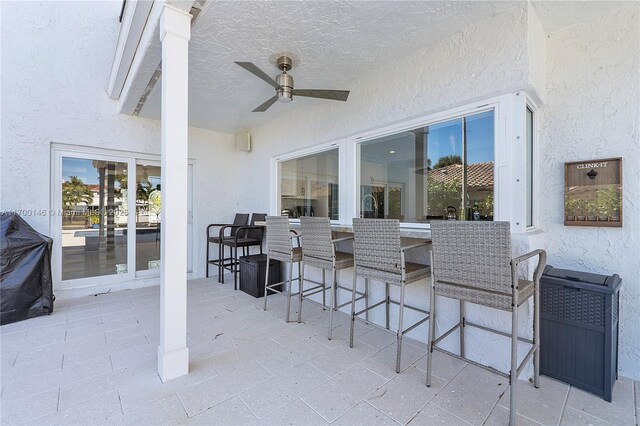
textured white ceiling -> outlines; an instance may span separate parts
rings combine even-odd
[[[232,133],[258,126],[289,110],[318,102],[339,102],[298,97],[290,104],[276,103],[265,113],[250,112],[276,93],[271,86],[236,65],[234,61],[252,62],[274,78],[279,72],[274,62],[284,51],[294,58],[294,68],[289,72],[295,79],[295,88],[352,90],[351,96],[356,96],[358,76],[438,40],[442,39],[518,4],[522,1],[329,1],[209,1],[205,5],[193,27],[190,44],[189,117],[191,126]],[[626,4],[620,1],[557,1],[546,0],[532,2],[546,33],[552,33],[566,27],[595,18],[607,11]],[[156,84],[139,116],[160,119],[160,84]]]
[[[629,5],[632,1],[587,1],[583,0],[577,1],[567,1],[540,0],[532,2],[543,28],[548,35],[576,24],[592,20],[612,10]]]
[[[351,90],[360,75],[433,42],[460,31],[473,24],[513,6],[512,2],[498,1],[442,2],[438,1],[251,1],[209,1],[193,26],[190,44],[190,125],[230,133],[258,126],[293,108],[300,108],[315,102],[337,102],[326,100],[297,97],[290,104],[276,103],[265,113],[252,113],[253,109],[275,94],[274,88],[236,65],[233,61],[251,61],[273,77],[279,74],[274,62],[280,52],[288,52],[294,57],[294,68],[290,73],[294,78],[296,88]],[[160,115],[160,85],[157,84],[141,111],[140,116],[159,119]]]

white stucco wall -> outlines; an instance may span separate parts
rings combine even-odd
[[[235,135],[212,132],[204,129],[191,128],[189,134],[189,157],[196,160],[194,173],[193,192],[194,226],[193,271],[195,277],[205,277],[206,242],[205,238],[206,228],[210,223],[231,223],[235,213],[239,211],[237,192],[237,179],[239,175],[237,164],[237,156]],[[215,270],[211,267],[211,274],[217,274]]]
[[[539,202],[543,227],[546,232],[546,247],[549,254],[549,263],[558,267],[608,274],[617,273],[622,277],[620,331],[620,373],[626,376],[640,378],[640,316],[637,311],[640,304],[640,171],[640,8],[637,3],[629,7],[549,35],[547,42],[547,104],[542,110],[539,154],[540,162],[539,185],[543,189]],[[564,162],[612,157],[623,157],[623,228],[611,228],[563,227],[563,210]]]
[[[0,191],[0,210],[46,210],[50,209],[51,142],[155,154],[160,155],[160,122],[118,114],[117,102],[108,97],[105,90],[118,35],[121,2],[2,2],[1,24],[2,54],[1,84],[2,112]],[[195,159],[194,172],[194,271],[197,276],[204,275],[204,229],[208,223],[232,219],[236,201],[232,190],[220,190],[232,185],[235,178],[235,137],[193,127],[190,131],[189,156]],[[26,217],[26,220],[40,232],[51,235],[48,216]]]
[[[527,40],[529,71],[529,84],[527,88],[528,94],[532,97],[535,102],[542,104],[546,103],[546,92],[544,89],[546,86],[546,72],[545,68],[546,58],[546,44],[547,36],[544,30],[534,7],[528,7],[527,12]]]

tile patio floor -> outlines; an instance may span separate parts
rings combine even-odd
[[[348,315],[339,314],[333,341],[326,340],[326,311],[306,303],[302,324],[284,324],[284,297],[270,297],[270,309],[264,313],[259,300],[215,283],[215,279],[190,281],[188,331],[192,374],[163,384],[156,373],[159,318],[159,286],[79,298],[58,299],[54,314],[1,327],[1,424],[270,424],[350,425],[443,424],[506,424],[508,416],[508,383],[503,378],[438,353],[434,362],[434,387],[425,387],[425,345],[408,340],[403,349],[403,373],[395,374],[395,335],[364,325],[358,326],[355,349],[348,348]],[[518,424],[604,424],[631,425],[638,424],[640,385],[622,377],[616,384],[612,403],[543,376],[540,391],[525,382],[519,382]]]

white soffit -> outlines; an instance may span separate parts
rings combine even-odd
[[[228,133],[233,133],[258,126],[289,110],[318,102],[334,102],[339,108],[340,102],[297,97],[290,104],[276,103],[265,113],[252,113],[253,109],[275,94],[273,88],[237,65],[233,61],[251,61],[274,78],[279,72],[275,66],[276,53],[287,52],[294,57],[294,68],[289,72],[294,78],[296,88],[349,90],[360,75],[436,41],[463,30],[474,24],[514,6],[515,2],[497,1],[442,2],[436,1],[263,1],[208,1],[194,26],[190,43],[189,108],[190,125]],[[149,95],[138,115],[149,118],[160,119],[160,87],[159,83]]]

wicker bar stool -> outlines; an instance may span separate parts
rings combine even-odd
[[[432,241],[431,263],[432,269],[431,310],[432,320],[429,327],[429,349],[427,355],[427,386],[431,385],[432,352],[437,350],[476,366],[487,369],[510,380],[510,413],[509,424],[514,426],[516,411],[516,379],[532,355],[534,360],[534,386],[539,388],[539,282],[546,263],[546,254],[544,250],[536,250],[512,259],[510,226],[509,222],[469,222],[435,221],[431,223]],[[465,358],[464,332],[466,326],[474,327],[511,338],[511,368],[508,374]],[[465,319],[465,302],[477,304],[505,311],[512,312],[512,331],[508,333],[470,322]],[[435,337],[436,299],[437,295],[460,300],[460,321],[439,337]],[[534,296],[533,339],[518,337],[518,307]],[[437,344],[457,329],[460,329],[460,356],[438,347]],[[517,269],[518,265],[535,256],[539,258],[531,281],[518,278]],[[531,344],[531,348],[518,366],[517,355],[518,340]]]
[[[301,226],[303,254],[302,271],[302,279],[303,283],[311,282],[319,285],[313,287],[298,294],[299,301],[298,322],[301,322],[302,299],[322,291],[323,300],[322,305],[326,307],[326,288],[325,270],[331,270],[331,276],[329,302],[329,316],[328,339],[332,339],[333,321],[333,312],[351,303],[350,301],[339,305],[337,303],[337,289],[352,291],[350,288],[339,285],[337,281],[337,271],[354,266],[353,254],[336,250],[336,244],[342,241],[353,240],[352,236],[343,238],[333,239],[330,226],[330,219],[326,217],[300,217]],[[308,266],[316,267],[322,269],[322,283],[312,281],[305,277],[305,271]],[[358,293],[357,301],[366,297],[366,293]]]
[[[354,242],[354,257],[355,265],[353,279],[351,324],[350,333],[350,347],[353,347],[355,320],[359,315],[383,304],[386,306],[386,329],[389,330],[389,309],[390,303],[399,304],[399,316],[397,333],[397,348],[396,373],[400,373],[401,352],[403,335],[428,320],[430,316],[428,311],[405,304],[405,286],[429,276],[429,267],[427,266],[405,261],[405,254],[408,250],[420,247],[426,247],[428,243],[424,242],[402,247],[401,243],[399,221],[395,219],[375,219],[353,218]],[[365,277],[365,289],[368,279],[385,282],[385,298],[381,301],[356,312],[356,283],[358,275]],[[425,314],[425,317],[405,329],[403,319],[404,307]],[[390,299],[389,285],[394,285],[400,288],[400,301],[394,301]]]
[[[294,230],[290,230],[288,217],[284,216],[266,216],[267,257],[265,278],[264,305],[264,310],[267,310],[268,291],[279,293],[283,292],[275,288],[286,282],[288,283],[287,294],[287,305],[286,322],[289,323],[291,298],[299,293],[292,293],[292,287],[293,281],[297,280],[299,285],[299,292],[302,288],[301,266],[302,258],[302,249],[299,243],[300,236]],[[289,263],[289,269],[288,280],[272,284],[269,284],[269,264],[270,259],[274,259],[283,262]],[[298,277],[293,280],[293,269],[294,263],[298,263]]]

